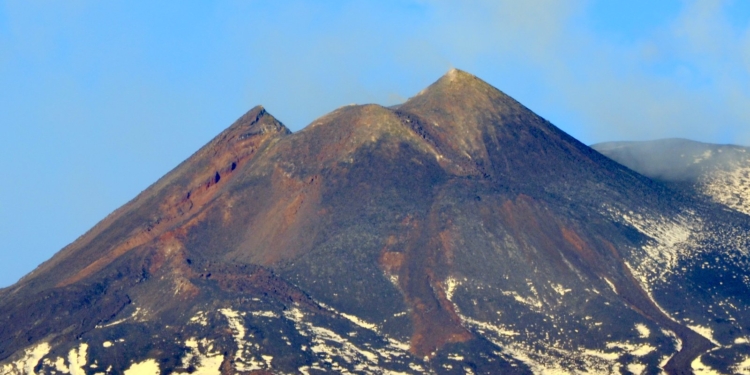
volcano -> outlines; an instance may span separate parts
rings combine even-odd
[[[399,106],[353,105],[340,108],[293,134],[262,107],[254,108],[176,168],[11,287],[0,290],[0,374],[313,374],[317,373],[566,374],[748,373],[750,366],[750,216],[636,172],[586,146],[489,84],[466,72],[454,70]]]

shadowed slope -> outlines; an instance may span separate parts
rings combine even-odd
[[[501,217],[507,214],[512,221],[503,226],[510,229],[513,221],[531,222],[532,226],[525,225],[512,236],[518,239],[529,238],[538,243],[530,246],[538,250],[560,248],[562,257],[575,264],[584,273],[593,272],[594,279],[607,279],[614,284],[623,300],[646,318],[672,330],[684,341],[685,349],[666,366],[672,371],[684,371],[695,355],[712,347],[707,339],[678,324],[660,310],[633,275],[624,259],[630,258],[627,242],[620,242],[617,250],[609,241],[617,239],[616,228],[593,230],[587,222],[597,215],[600,202],[626,203],[630,210],[645,204],[657,205],[665,212],[680,210],[661,187],[608,161],[599,154],[566,134],[503,93],[470,74],[454,69],[431,86],[399,107],[398,111],[413,115],[424,137],[448,152],[453,160],[463,159],[463,165],[474,165],[476,171],[492,185],[498,185],[531,195],[532,211],[518,211],[520,207],[506,203],[498,211]],[[559,212],[541,219],[536,210],[555,210],[561,201],[575,202],[578,213]],[[541,222],[558,223],[559,228],[539,234],[535,228]],[[543,256],[528,254],[531,260],[544,264],[557,256],[555,252]],[[580,229],[565,228],[571,225]],[[546,243],[537,241],[546,238]]]

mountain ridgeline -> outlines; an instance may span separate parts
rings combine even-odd
[[[317,373],[566,374],[750,373],[750,216],[726,203],[635,171],[581,143],[503,93],[467,72],[453,70],[400,106],[356,105],[342,107],[293,134],[261,107],[254,108],[168,174],[11,287],[0,290],[0,374],[313,374]]]

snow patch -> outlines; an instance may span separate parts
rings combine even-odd
[[[549,347],[549,353],[541,351],[531,346],[518,342],[506,343],[503,352],[524,363],[531,368],[532,373],[539,375],[591,375],[619,373],[619,368],[621,365],[610,360],[593,355],[587,355],[581,351],[570,351],[559,348]],[[583,366],[572,364],[576,362],[583,363]],[[570,366],[563,365],[563,362],[569,363]]]
[[[553,283],[551,285],[553,289],[553,290],[562,296],[572,291],[572,289],[568,289],[564,288],[561,284],[557,284]]]
[[[687,327],[704,337],[713,343],[718,346],[722,346],[713,338],[713,332],[711,328],[698,325],[687,325]]]
[[[68,368],[65,364],[65,360],[61,357],[57,357],[54,363],[53,363],[47,359],[45,359],[45,364],[52,366],[59,372],[65,373],[69,373],[70,372]]]
[[[646,325],[639,323],[635,325],[635,328],[641,338],[648,338],[650,335],[650,331]]]
[[[20,359],[0,367],[0,373],[7,375],[34,375],[38,374],[34,370],[44,356],[48,354],[51,349],[49,343],[44,342],[24,350],[24,356]]]
[[[634,275],[638,277],[646,291],[651,291],[650,286],[654,280],[672,271],[678,263],[679,259],[689,253],[695,246],[695,241],[692,233],[700,233],[703,227],[699,219],[687,214],[679,215],[674,218],[666,218],[655,215],[627,214],[622,214],[620,219],[651,239],[642,249],[647,257],[634,269]]]
[[[132,315],[112,322],[107,324],[100,325],[96,325],[95,328],[99,329],[106,328],[120,324],[133,319],[134,322],[142,322],[146,321],[148,311],[144,310],[143,311],[140,307],[136,307]]]
[[[203,326],[208,326],[208,321],[206,313],[202,311],[198,311],[195,316],[191,317],[189,321],[189,324],[197,324]]]
[[[398,288],[399,286],[399,279],[398,275],[392,274],[386,274],[387,277],[392,284]]]
[[[618,294],[618,292],[615,286],[608,278],[604,277],[604,280],[609,286],[613,291],[616,294]]]
[[[186,340],[185,345],[191,350],[185,354],[182,360],[182,368],[188,368],[192,365],[196,370],[189,375],[221,375],[220,368],[224,358],[221,352],[213,351],[213,342],[206,339],[198,340],[194,338]],[[187,375],[187,372],[175,372],[174,375]]]
[[[745,356],[741,362],[731,367],[732,371],[737,374],[742,375],[750,375],[750,356]]]
[[[378,366],[381,356],[388,358],[405,355],[401,349],[408,349],[408,345],[401,343],[394,339],[388,339],[389,345],[385,348],[375,352],[358,347],[347,339],[327,328],[316,326],[305,319],[305,315],[297,306],[283,312],[285,317],[294,323],[296,328],[299,333],[310,338],[311,344],[310,349],[319,360],[313,363],[310,368],[322,367],[320,361],[329,364],[335,372],[347,372],[344,365],[353,365],[356,372],[383,372]]]
[[[631,362],[626,366],[627,370],[634,374],[635,375],[640,375],[645,371],[646,367],[644,364],[637,362]]]
[[[464,357],[460,355],[456,354],[449,354],[448,357],[448,359],[456,361],[463,361],[464,359]]]
[[[87,357],[88,345],[85,343],[81,343],[77,349],[75,348],[71,349],[68,354],[68,365],[70,375],[86,375],[84,368],[87,363]]]
[[[506,296],[512,296],[517,302],[533,307],[537,311],[542,309],[543,305],[541,301],[533,297],[524,297],[520,295],[514,291],[502,291],[502,294]]]
[[[418,364],[410,363],[409,366],[412,370],[417,371],[421,373],[422,373],[426,372],[424,368]]]
[[[589,349],[585,349],[581,352],[585,355],[592,356],[600,358],[611,361],[613,361],[617,360],[620,356],[620,354],[615,352],[606,352],[598,350]]]
[[[695,375],[722,375],[721,373],[702,363],[702,356],[698,356],[691,364],[691,367]]]
[[[235,354],[234,369],[241,372],[246,372],[265,369],[270,369],[270,364],[264,360],[262,356],[259,360],[253,356],[249,358],[245,357],[248,351],[245,338],[246,334],[246,329],[244,325],[244,319],[240,313],[229,308],[219,310],[220,313],[225,316],[233,333],[234,340],[237,346],[237,350]]]
[[[706,177],[701,186],[702,193],[708,196],[714,201],[725,205],[740,212],[750,215],[750,165],[746,161],[745,165],[734,166],[729,170],[716,170]]]
[[[459,313],[458,314],[463,323],[467,324],[473,327],[478,331],[483,334],[489,331],[495,334],[502,336],[515,336],[519,335],[519,332],[506,328],[501,325],[497,325],[486,322],[479,321],[463,315]]]
[[[457,287],[461,285],[461,283],[453,277],[451,276],[446,279],[444,283],[446,296],[448,300],[452,300],[452,298],[454,294]]]
[[[615,353],[606,353],[599,351],[585,349],[581,350],[568,350],[546,344],[546,351],[541,351],[537,345],[515,340],[520,337],[520,333],[486,322],[482,322],[463,315],[459,311],[458,307],[454,305],[457,313],[463,324],[479,332],[487,339],[502,349],[503,353],[528,365],[534,374],[549,375],[592,375],[606,373],[617,373],[616,367],[620,365],[614,362],[621,356]],[[579,366],[582,362],[586,366]],[[504,356],[501,352],[497,355]]]
[[[253,311],[255,312],[251,312],[251,315],[258,317],[275,318],[279,318],[280,316],[274,312],[270,311]]]
[[[346,314],[342,312],[339,312],[340,315],[348,320],[358,326],[374,332],[378,333],[377,329],[377,325],[370,323],[358,318],[357,316]]]
[[[618,348],[622,350],[631,355],[641,357],[645,356],[651,353],[657,349],[649,344],[634,344],[618,342],[614,342],[612,343],[608,343],[607,346],[609,348]]]
[[[140,362],[132,364],[129,368],[124,371],[124,375],[160,375],[160,370],[158,364],[155,359],[147,359],[147,360]]]

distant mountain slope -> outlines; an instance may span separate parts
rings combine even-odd
[[[356,105],[339,108],[293,134],[261,107],[257,106],[187,160],[12,287],[0,290],[0,374],[319,374],[323,373],[572,374],[684,374],[701,371],[742,372],[750,359],[750,226],[748,216],[682,193],[627,168],[584,145],[489,84],[466,72],[453,70],[400,106]]]
[[[705,195],[712,200],[744,213],[750,214],[750,148],[733,145],[720,145],[697,142],[684,139],[665,139],[661,140],[638,142],[612,142],[596,144],[591,147],[620,163],[646,176]]]

